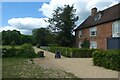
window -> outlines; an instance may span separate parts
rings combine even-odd
[[[90,36],[97,36],[97,27],[93,27],[91,28],[90,29]]]
[[[95,21],[99,20],[100,18],[101,20],[102,14],[100,11],[94,18]]]
[[[79,31],[79,37],[82,37],[82,31]]]
[[[90,49],[93,49],[91,48],[96,49],[97,49],[97,43],[95,41],[91,41],[90,44]]]
[[[82,44],[81,40],[79,43],[79,48],[82,48],[81,44]]]
[[[120,37],[120,20],[118,21],[113,22],[112,27],[112,37]]]

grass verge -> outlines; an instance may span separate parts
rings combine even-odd
[[[9,45],[0,45],[0,48],[4,48],[8,49],[13,48]],[[21,45],[15,45],[14,47],[18,49],[19,49]]]

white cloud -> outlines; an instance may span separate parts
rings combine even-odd
[[[91,14],[90,13],[91,8],[96,7],[99,9],[97,10],[102,10],[111,6],[119,2],[119,0],[103,0],[105,1],[101,0],[85,0],[87,1],[83,0],[51,0],[49,4],[46,3],[45,2],[39,10],[40,12],[41,10],[46,17],[51,17],[53,12],[53,10],[55,10],[58,6],[61,7],[62,6],[63,7],[65,5],[69,5],[67,4],[71,5],[74,4],[74,8],[77,9],[76,14],[78,17],[79,15],[79,19],[77,23],[76,24],[78,25]]]
[[[24,29],[31,30],[35,28],[46,27],[48,24],[43,20],[48,18],[33,18],[27,17],[25,18],[13,18],[9,20],[8,19],[8,24],[19,29]]]
[[[21,31],[21,33],[27,34],[31,34],[32,30],[36,28],[47,27],[48,26],[48,22],[47,24],[44,20],[47,20],[47,18],[37,18],[27,17],[25,18],[13,18],[8,20],[8,24],[11,26],[6,26],[2,27],[1,31],[4,30],[14,30],[15,29]]]

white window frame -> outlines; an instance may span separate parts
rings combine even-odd
[[[92,37],[93,36],[97,36],[97,27],[93,27],[91,28],[90,29],[90,36]],[[92,32],[96,33],[93,35]]]
[[[112,27],[112,37],[120,37],[120,20],[113,22]]]
[[[79,38],[83,37],[82,36],[82,30],[80,30],[79,33]]]
[[[90,44],[90,49],[97,49],[97,42],[95,41],[91,41]]]

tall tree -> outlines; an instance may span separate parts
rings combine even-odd
[[[34,46],[34,43],[32,35],[22,35],[24,34],[20,35],[20,44],[29,43],[33,44]]]
[[[33,35],[34,38],[36,43],[40,45],[47,45],[53,42],[53,37],[49,30],[46,28],[37,28],[39,29],[35,29],[32,31]]]
[[[57,35],[56,40],[57,43],[62,46],[68,47],[72,47],[74,43],[74,38],[73,34],[72,34],[74,29],[76,26],[75,22],[78,20],[78,16],[75,15],[76,9],[75,10],[72,4],[72,6],[66,5],[63,7],[59,7],[55,10],[54,11],[52,18],[49,18],[48,22],[50,23],[49,28],[51,30]]]

